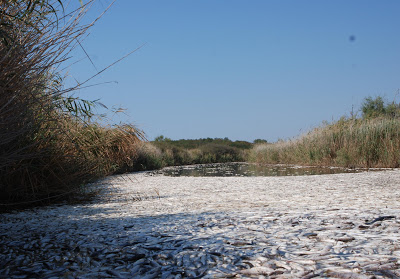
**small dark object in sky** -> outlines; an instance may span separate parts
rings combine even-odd
[[[351,42],[354,42],[356,38],[354,35],[351,35],[349,38],[350,43]]]

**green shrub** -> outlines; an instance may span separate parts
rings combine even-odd
[[[203,152],[201,161],[207,161],[207,163],[226,162],[230,162],[239,161],[243,160],[243,159],[238,148],[233,147],[225,145],[224,145],[212,143],[201,146],[199,149]]]
[[[263,139],[256,139],[252,142],[255,144],[259,144],[268,143],[268,141]]]
[[[398,117],[400,114],[400,105],[395,103],[394,101],[392,102],[388,102],[383,99],[383,97],[379,96],[375,98],[369,97],[365,98],[362,104],[361,110],[362,112],[363,118],[368,118],[368,119],[372,118],[383,117]]]

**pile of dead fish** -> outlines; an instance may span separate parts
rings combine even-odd
[[[202,213],[131,217],[115,213],[107,215],[103,210],[96,210],[88,206],[77,206],[72,209],[64,206],[31,211],[0,215],[0,278],[226,278],[400,278],[400,221],[397,217],[400,211],[382,212],[376,211],[360,212],[354,209],[326,210],[308,212],[275,210],[271,209],[245,212]]]

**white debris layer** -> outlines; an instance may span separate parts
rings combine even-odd
[[[0,278],[224,278],[400,278],[400,170],[312,176],[276,177],[168,177],[143,173],[111,177],[103,182],[109,185],[96,202],[82,205],[62,205],[0,215]]]

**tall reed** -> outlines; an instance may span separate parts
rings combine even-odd
[[[87,111],[73,111],[68,107],[69,93],[79,87],[63,89],[61,74],[57,68],[66,60],[81,38],[93,24],[80,25],[80,21],[86,13],[91,2],[68,14],[55,13],[56,3],[61,11],[61,1],[55,1],[52,7],[47,0],[35,1],[0,1],[0,163],[0,198],[1,206],[21,205],[47,201],[70,196],[75,197],[84,184],[97,178],[116,172],[121,172],[132,168],[132,160],[137,154],[137,145],[143,137],[143,133],[130,124],[111,127],[105,127],[87,118]]]
[[[263,144],[255,146],[251,152],[250,157],[251,161],[262,163],[277,163],[338,166],[349,167],[399,167],[400,161],[400,120],[395,118],[353,119],[347,119],[343,118],[335,123],[322,126],[313,130],[307,134],[296,139],[272,144]]]

